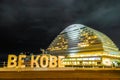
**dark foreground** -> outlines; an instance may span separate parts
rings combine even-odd
[[[99,68],[84,68],[80,69],[76,68],[40,68],[36,69],[38,68],[34,69],[29,68],[23,69],[19,69],[15,68],[17,69],[0,68],[0,80],[120,80],[120,69],[118,68],[105,68],[107,69]]]

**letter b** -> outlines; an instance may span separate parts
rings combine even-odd
[[[53,68],[56,67],[57,67],[57,57],[55,56],[50,56],[50,60],[49,67]]]
[[[17,66],[17,61],[16,63],[17,59],[17,56],[15,55],[8,55],[8,62],[7,67],[12,68]]]

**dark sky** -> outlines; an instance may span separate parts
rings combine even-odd
[[[120,49],[120,0],[0,0],[0,58],[3,59],[2,57],[6,57],[7,54],[13,53],[18,54],[16,53],[24,51],[35,52],[39,52],[40,47],[41,48],[47,48],[52,40],[66,27],[70,25],[75,23],[82,24],[89,26],[104,33],[110,37],[117,45]]]

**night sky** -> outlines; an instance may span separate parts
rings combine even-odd
[[[79,24],[83,24],[100,31],[104,33],[110,37],[120,49],[120,0],[0,0],[0,61],[2,61],[6,60],[8,54],[12,53],[17,54],[21,52],[31,52],[38,53],[40,52],[40,48],[42,48],[46,49],[54,38],[65,28],[70,25],[75,23]]]

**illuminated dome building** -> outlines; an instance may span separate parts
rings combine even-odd
[[[119,67],[120,65],[120,54],[119,50],[116,45],[115,45],[111,39],[104,34],[96,30],[86,26],[79,24],[73,24],[64,29],[53,41],[47,49],[48,53],[55,55],[63,55],[66,57],[63,59],[63,63],[65,66],[69,66],[84,67],[99,67],[103,66],[108,67]]]

